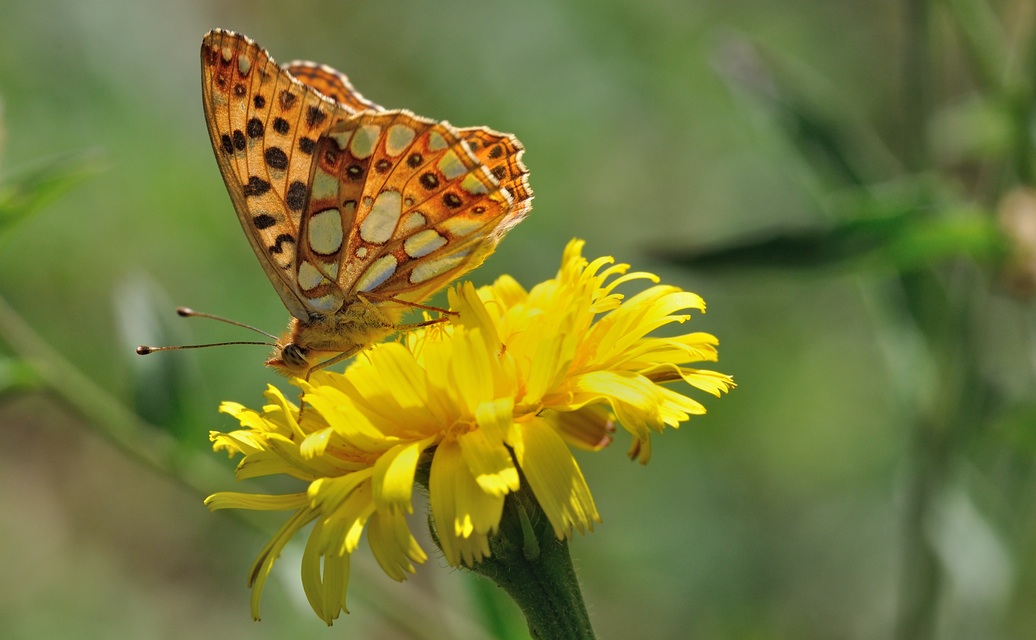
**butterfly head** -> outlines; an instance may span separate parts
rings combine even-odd
[[[307,378],[312,371],[332,365],[348,358],[394,332],[401,310],[391,310],[375,313],[371,307],[357,302],[329,315],[312,314],[307,320],[292,318],[286,331],[277,341],[274,352],[265,364],[289,378],[300,377]]]
[[[308,350],[293,342],[279,343],[275,349],[274,354],[264,363],[287,377],[306,377],[312,366],[308,357]]]

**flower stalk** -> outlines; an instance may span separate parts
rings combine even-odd
[[[527,483],[522,481],[521,489],[506,496],[498,531],[489,537],[490,555],[473,566],[464,568],[493,582],[507,593],[523,613],[533,638],[559,640],[591,640],[595,637],[569,551],[567,539],[558,539]],[[427,489],[427,465],[422,465],[424,474],[419,467],[417,482]],[[439,538],[431,521],[433,538],[438,545]]]

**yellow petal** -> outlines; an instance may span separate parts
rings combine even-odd
[[[462,403],[463,413],[473,416],[478,406],[484,401],[493,398],[494,384],[493,366],[483,346],[482,331],[476,329],[455,334],[450,372],[456,388],[457,397]]]
[[[593,371],[577,377],[570,382],[572,408],[577,408],[594,403],[607,403],[615,413],[620,423],[627,429],[639,437],[646,437],[645,429],[661,430],[664,424],[660,410],[660,394],[656,386],[638,374],[632,372],[616,371]]]
[[[371,478],[374,472],[373,468],[367,468],[343,476],[319,478],[311,483],[307,491],[313,507],[324,513],[331,513],[340,508],[347,499]]]
[[[541,415],[555,425],[559,434],[569,445],[588,451],[598,451],[608,446],[613,441],[614,425],[614,417],[610,411],[598,406],[586,406],[574,411],[560,411],[544,410]]]
[[[265,510],[285,510],[298,509],[307,505],[309,501],[305,493],[274,495],[253,494],[234,492],[218,492],[205,499],[204,504],[211,511],[231,508],[240,509]]]
[[[476,429],[460,436],[457,441],[468,468],[481,490],[494,496],[503,496],[519,488],[519,480],[518,473],[510,454],[504,446],[502,439],[490,438],[483,429]]]
[[[294,536],[297,531],[310,522],[316,517],[316,513],[305,507],[296,512],[280,529],[261,551],[253,564],[249,574],[248,585],[252,590],[251,599],[251,610],[253,619],[260,620],[259,606],[263,589],[275,561],[289,540]]]
[[[529,371],[523,403],[534,404],[539,403],[547,392],[554,387],[567,371],[571,360],[573,349],[572,340],[566,335],[558,333],[544,336],[536,348]]]
[[[514,427],[514,402],[513,397],[502,397],[493,400],[480,403],[476,409],[475,418],[479,429],[485,432],[486,436],[494,446],[499,446],[508,441]]]
[[[304,591],[314,612],[330,626],[342,610],[348,613],[346,603],[346,593],[349,579],[351,555],[347,554],[328,554],[324,540],[335,534],[330,534],[323,523],[318,521],[312,531],[303,554],[302,565],[302,580]]]
[[[524,474],[539,503],[553,526],[555,534],[559,539],[570,536],[573,528],[582,533],[593,528],[593,522],[601,522],[592,497],[581,472],[571,453],[561,438],[545,420],[536,419],[523,423],[523,445],[520,456],[516,447],[516,456]]]
[[[415,472],[421,453],[434,442],[434,438],[427,438],[422,440],[395,446],[380,456],[374,466],[373,493],[375,503],[379,509],[383,508],[393,512],[399,510],[410,514],[413,510],[411,499]]]
[[[411,533],[404,516],[400,513],[377,512],[371,518],[368,525],[368,540],[372,551],[379,565],[388,576],[397,581],[402,581],[410,574],[415,572],[414,563],[424,563],[428,557]]]
[[[508,275],[503,275],[496,280],[492,285],[493,297],[505,307],[512,307],[525,302],[528,297],[527,291],[512,277]]]
[[[447,561],[454,565],[465,564],[471,566],[489,554],[487,534],[497,528],[504,503],[504,496],[494,496],[483,491],[465,463],[459,445],[447,440],[436,449],[431,469],[429,484],[430,504],[440,544]]]

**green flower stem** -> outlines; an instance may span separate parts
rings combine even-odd
[[[568,549],[568,540],[557,540],[552,526],[523,478],[520,490],[507,496],[498,532],[490,537],[491,556],[474,567],[463,567],[491,580],[507,592],[524,614],[532,637],[538,640],[591,640],[595,638]],[[427,468],[418,471],[418,483],[427,488]]]
[[[507,496],[498,534],[490,538],[491,556],[472,569],[476,573],[490,579],[506,591],[519,606],[526,618],[532,637],[542,640],[591,640],[595,637],[589,619],[569,552],[567,540],[557,540],[550,524],[524,485],[518,493]]]

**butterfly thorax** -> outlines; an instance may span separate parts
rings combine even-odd
[[[356,300],[334,313],[324,314],[313,313],[307,320],[292,318],[287,329],[278,341],[274,351],[266,365],[289,377],[304,377],[313,369],[331,361],[337,362],[353,355],[395,332],[400,317],[405,309],[386,305],[377,308]]]

